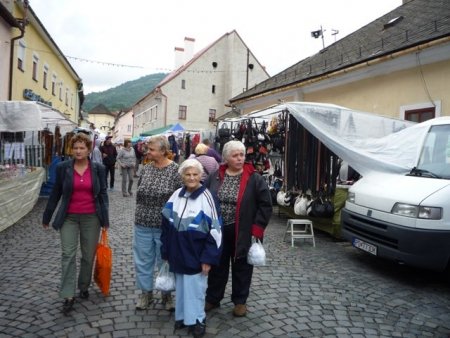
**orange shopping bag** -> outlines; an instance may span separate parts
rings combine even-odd
[[[102,228],[101,237],[96,249],[96,258],[94,272],[94,280],[100,289],[103,295],[108,296],[109,294],[111,278],[112,268],[112,251],[109,246],[107,230],[106,228]]]

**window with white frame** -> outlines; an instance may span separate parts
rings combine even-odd
[[[216,109],[209,109],[209,122],[214,122],[216,117]]]
[[[63,83],[62,80],[59,84],[59,100],[62,101],[63,99],[63,92],[62,94],[63,88]]]
[[[52,78],[51,91],[53,96],[56,96],[56,82],[57,78],[55,73],[54,75],[53,73]]]
[[[43,72],[43,87],[44,89],[48,89],[48,77],[49,67],[48,65],[44,65]]]
[[[32,78],[34,81],[38,81],[38,71],[39,57],[37,55],[33,55],[32,66]]]
[[[417,122],[423,122],[433,118],[441,116],[441,100],[435,100],[437,101],[420,103],[410,105],[400,106],[400,118],[410,121]]]
[[[187,106],[183,105],[179,105],[179,113],[178,118],[182,120],[186,120],[187,114]]]
[[[17,68],[23,71],[25,70],[25,62],[26,50],[26,46],[23,40],[20,40],[18,44],[17,59]]]

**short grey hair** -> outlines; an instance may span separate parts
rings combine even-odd
[[[149,139],[148,144],[152,145],[156,145],[159,149],[162,152],[167,156],[170,152],[170,146],[168,141],[166,137],[161,135],[155,135],[157,136],[153,136]]]
[[[229,157],[232,152],[236,151],[240,151],[244,153],[244,156],[246,152],[245,147],[245,145],[240,141],[236,140],[232,140],[225,143],[225,144],[222,151],[222,155],[225,160],[228,160]]]
[[[202,175],[204,172],[203,165],[196,159],[187,159],[181,163],[178,169],[178,173],[181,175],[183,175],[187,169],[194,168],[198,170],[200,175]]]

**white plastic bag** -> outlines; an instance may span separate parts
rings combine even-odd
[[[252,245],[249,250],[247,257],[247,263],[256,266],[264,266],[266,261],[266,256],[264,248],[260,240],[258,238]]]
[[[300,215],[304,216],[307,215],[307,211],[308,201],[307,197],[303,195],[299,195],[296,200],[294,206],[294,212],[296,215]]]
[[[164,261],[159,271],[155,281],[155,289],[157,290],[166,292],[175,290],[175,278],[174,273],[170,272],[169,267],[168,261]]]

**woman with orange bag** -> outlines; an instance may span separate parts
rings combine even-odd
[[[52,225],[54,229],[60,232],[62,255],[62,270],[60,296],[64,299],[63,312],[66,316],[72,309],[75,301],[76,277],[76,257],[79,241],[81,250],[80,268],[77,285],[80,292],[80,298],[85,299],[89,297],[88,289],[91,283],[94,260],[101,227],[108,228],[109,224],[107,187],[106,182],[106,172],[103,164],[90,161],[89,155],[92,148],[92,140],[85,133],[77,133],[70,141],[70,147],[72,151],[72,159],[58,163],[56,170],[56,180],[43,215],[43,227],[47,229],[60,200],[61,202]]]

